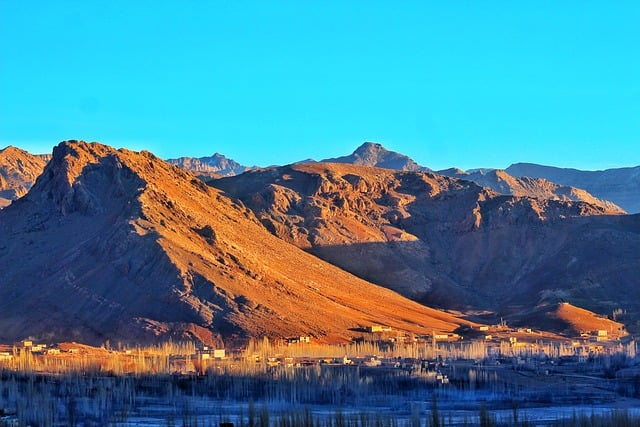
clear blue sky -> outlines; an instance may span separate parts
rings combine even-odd
[[[136,149],[148,149],[161,157],[204,156],[219,152],[248,165],[284,164],[311,157],[317,159],[348,154],[364,141],[377,141],[432,168],[506,167],[513,162],[524,161],[588,169],[639,165],[640,161],[640,1],[335,1],[320,2],[220,1],[58,1],[0,0],[0,147],[13,144],[34,152],[46,152],[63,139],[83,139]]]

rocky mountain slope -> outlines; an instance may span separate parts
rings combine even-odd
[[[385,148],[380,144],[371,142],[366,142],[360,146],[350,155],[341,157],[322,160],[322,162],[329,163],[344,163],[356,165],[408,171],[415,171],[419,170],[428,171],[429,169],[421,166],[407,156],[396,152],[390,151]]]
[[[573,169],[553,167],[527,163],[518,163],[507,167],[506,172],[517,177],[526,176],[536,178],[543,178],[562,185],[571,186],[582,188],[600,199],[612,201],[629,213],[640,213],[640,166],[625,168],[610,169],[599,171],[585,171]]]
[[[235,177],[211,181],[212,185],[242,200],[273,234],[365,279],[386,286],[418,301],[447,308],[492,310],[508,315],[552,302],[567,301],[600,313],[609,313],[620,307],[633,314],[636,323],[640,318],[640,215],[612,215],[606,207],[583,202],[504,196],[471,182],[429,173],[403,172],[342,164],[317,163],[254,171]]]
[[[467,172],[456,169],[448,169],[437,172],[443,175],[472,181],[484,187],[490,188],[500,194],[545,199],[567,201],[580,201],[601,207],[606,211],[615,214],[621,214],[626,213],[623,209],[611,202],[598,199],[586,191],[575,187],[560,185],[542,178],[532,178],[524,176],[519,178],[513,177],[503,170],[492,169]]]
[[[67,141],[54,148],[53,157],[29,193],[0,212],[0,342],[31,336],[49,340],[73,340],[91,343],[150,340],[195,338],[208,343],[252,336],[280,337],[310,334],[324,340],[345,340],[356,330],[376,322],[416,333],[429,333],[433,330],[453,331],[465,322],[448,314],[422,306],[384,288],[368,283],[287,243],[266,231],[250,210],[186,172],[159,159],[149,153],[115,149],[96,143]]]
[[[0,209],[8,205],[13,201],[26,194],[43,170],[50,157],[45,155],[33,155],[28,152],[12,146],[0,150]]]
[[[216,153],[212,156],[196,158],[188,157],[182,157],[175,159],[169,159],[166,161],[198,175],[203,174],[215,174],[221,176],[233,176],[238,175],[251,168],[242,165],[234,160],[230,159],[219,153]]]

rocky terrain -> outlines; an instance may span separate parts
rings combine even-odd
[[[536,178],[543,178],[562,185],[571,186],[582,188],[600,199],[612,201],[630,213],[640,213],[640,166],[625,168],[610,169],[599,171],[587,171],[565,168],[560,168],[527,163],[518,163],[507,167],[506,172],[517,177],[526,176]]]
[[[420,166],[413,160],[407,156],[399,153],[388,150],[378,143],[366,142],[360,146],[350,155],[341,157],[322,160],[323,163],[345,163],[362,166],[374,167],[407,171],[415,171],[419,170],[428,171],[428,168]]]
[[[620,212],[601,204],[543,198],[505,196],[471,182],[423,172],[404,172],[343,164],[318,163],[252,171],[237,177],[213,180],[212,185],[243,201],[273,234],[362,278],[388,287],[425,304],[464,310],[491,310],[508,316],[550,302],[566,301],[605,315],[620,307],[628,312],[637,328],[640,310],[640,261],[640,215],[614,215]]]
[[[94,343],[125,341],[142,342],[163,339],[195,338],[206,343],[263,336],[278,337],[311,335],[325,341],[348,340],[356,331],[374,323],[424,335],[434,330],[451,331],[468,322],[449,314],[431,309],[348,273],[270,234],[249,209],[179,168],[165,162],[147,152],[139,153],[76,140],[59,143],[40,178],[27,194],[0,212],[0,341],[5,342],[30,336],[47,341],[71,340]]]
[[[620,213],[640,213],[640,167],[613,169],[602,171],[585,171],[557,168],[524,163],[510,165],[507,170],[491,169],[479,169],[464,171],[454,168],[437,171],[442,175],[469,180],[502,194],[524,197],[545,198],[553,200],[580,201],[602,206],[609,211]],[[422,166],[406,155],[388,150],[379,143],[365,142],[350,155],[322,160],[323,163],[341,163],[406,171],[432,171],[428,167]],[[255,168],[244,166],[216,152],[213,156],[200,158],[184,157],[166,160],[195,174],[204,180],[221,177],[235,176]],[[306,159],[298,163],[316,163],[314,159]]]
[[[443,175],[472,181],[484,187],[489,188],[501,194],[522,197],[567,201],[581,201],[600,207],[613,214],[622,214],[626,213],[623,209],[611,202],[598,199],[586,191],[575,187],[560,185],[542,178],[532,178],[524,176],[519,178],[513,177],[503,170],[493,169],[467,172],[456,169],[448,169],[437,172]]]
[[[13,146],[10,146],[0,150],[0,209],[8,205],[13,201],[23,196],[29,190],[43,170],[50,157],[49,155],[34,155]]]
[[[610,196],[622,201],[628,206],[628,199],[634,199],[639,192],[640,184],[634,177],[640,174],[631,169],[623,169],[617,174],[612,171],[607,172],[610,176],[608,187],[617,187],[619,192],[627,195],[623,196],[606,191],[602,192],[603,196],[599,199],[583,189],[581,178],[589,175],[578,176],[568,185],[561,180],[545,179],[544,175],[529,175],[525,172],[512,176],[507,171],[491,169],[479,169],[471,171],[464,171],[454,168],[438,171],[438,173],[443,175],[472,181],[480,185],[491,189],[501,194],[554,200],[581,201],[601,206],[612,213],[625,213],[624,209],[612,202]],[[378,143],[366,142],[357,148],[351,155],[322,160],[326,163],[344,163],[362,166],[376,167],[404,171],[419,171],[428,172],[432,170],[418,164],[408,156],[387,149]],[[631,186],[625,190],[623,185],[615,183],[615,176],[621,181]],[[517,170],[518,165],[511,165],[512,170]],[[640,212],[640,204],[637,209],[629,212]]]
[[[427,307],[494,314],[470,319],[491,322],[503,316],[519,325],[561,332],[580,330],[579,312],[558,304],[563,301],[603,314],[624,313],[620,318],[632,330],[640,330],[640,215],[621,215],[622,209],[576,188],[561,186],[541,178],[516,178],[503,171],[442,171],[446,175],[426,171],[406,156],[388,151],[378,144],[366,143],[337,163],[305,162],[289,166],[257,169],[218,180],[219,174],[240,172],[234,162],[217,155],[218,166],[184,160],[180,165],[209,180],[209,187],[193,175],[150,154],[73,141],[61,143],[51,156],[35,156],[11,146],[0,152],[0,183],[7,200],[17,200],[0,213],[0,341],[32,336],[99,343],[107,337],[130,341],[193,337],[205,342],[254,336],[281,336],[310,334],[329,341],[343,340],[369,324],[380,323],[420,334],[432,330],[453,331],[465,322],[459,318]]]
[[[226,157],[220,153],[216,153],[212,156],[196,158],[188,157],[182,157],[175,159],[169,159],[166,161],[198,175],[209,175],[214,174],[220,176],[232,176],[240,174],[250,169],[249,167],[244,166],[233,160]]]

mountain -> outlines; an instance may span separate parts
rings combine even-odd
[[[166,161],[196,174],[216,174],[222,176],[231,176],[238,175],[250,169],[249,167],[244,166],[233,160],[227,158],[223,155],[216,152],[213,156],[196,158],[188,157],[182,157],[175,159],[169,159]]]
[[[493,169],[466,172],[456,169],[448,169],[437,173],[448,176],[472,181],[480,185],[491,189],[501,194],[514,196],[567,201],[580,201],[601,207],[607,212],[614,214],[622,214],[626,213],[623,209],[611,202],[598,199],[586,191],[579,188],[559,185],[542,178],[532,178],[524,176],[519,178],[513,177],[503,170]]]
[[[342,164],[316,163],[248,172],[240,176],[213,180],[210,184],[241,200],[274,235],[364,279],[390,288],[423,303],[449,309],[470,310],[490,310],[507,316],[530,310],[539,305],[563,301],[600,313],[609,313],[619,308],[627,311],[634,322],[640,321],[640,215],[613,215],[603,206],[584,202],[505,196],[471,182],[431,173],[400,171]]]
[[[438,173],[447,176],[470,180],[480,185],[491,189],[501,194],[517,196],[569,201],[582,201],[603,207],[606,211],[616,214],[627,213],[613,202],[598,199],[581,188],[577,180],[575,186],[560,185],[541,178],[536,179],[525,176],[515,177],[503,170],[487,169],[479,169],[465,172],[454,168],[438,171]],[[428,168],[420,166],[408,156],[388,150],[378,143],[366,142],[355,150],[352,155],[322,160],[326,163],[344,163],[363,166],[383,168],[404,171],[419,171],[430,172]]]
[[[611,201],[630,213],[640,213],[640,166],[625,168],[610,169],[599,171],[585,171],[574,169],[552,167],[528,163],[517,163],[507,167],[506,172],[517,177],[526,176],[536,178],[543,178],[562,185],[571,186],[582,188],[600,199]]]
[[[371,142],[365,142],[350,155],[341,157],[322,160],[322,162],[333,163],[344,163],[356,165],[408,171],[427,170],[429,169],[422,167],[410,158],[402,154],[388,150],[380,144]]]
[[[33,155],[21,149],[12,146],[8,146],[0,151],[0,208],[7,206],[13,201],[26,194],[43,170],[50,157],[46,155]]]
[[[0,212],[0,343],[29,336],[54,341],[71,340],[93,343],[124,341],[143,342],[170,338],[177,339],[194,338],[207,343],[263,336],[276,337],[311,335],[326,341],[343,341],[373,322],[424,335],[435,330],[452,331],[469,322],[411,301],[395,293],[358,278],[275,237],[262,226],[252,212],[217,189],[209,187],[189,173],[146,152],[135,152],[82,141],[64,141],[54,148],[52,158],[30,192]]]

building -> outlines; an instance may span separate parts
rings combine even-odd
[[[378,325],[369,325],[371,326],[367,327],[368,332],[375,333],[384,332],[388,332],[392,331],[392,328],[388,326]]]
[[[19,349],[31,349],[31,348],[33,345],[33,341],[29,340],[22,340],[24,341],[16,342],[14,343],[14,347],[18,348]]]

